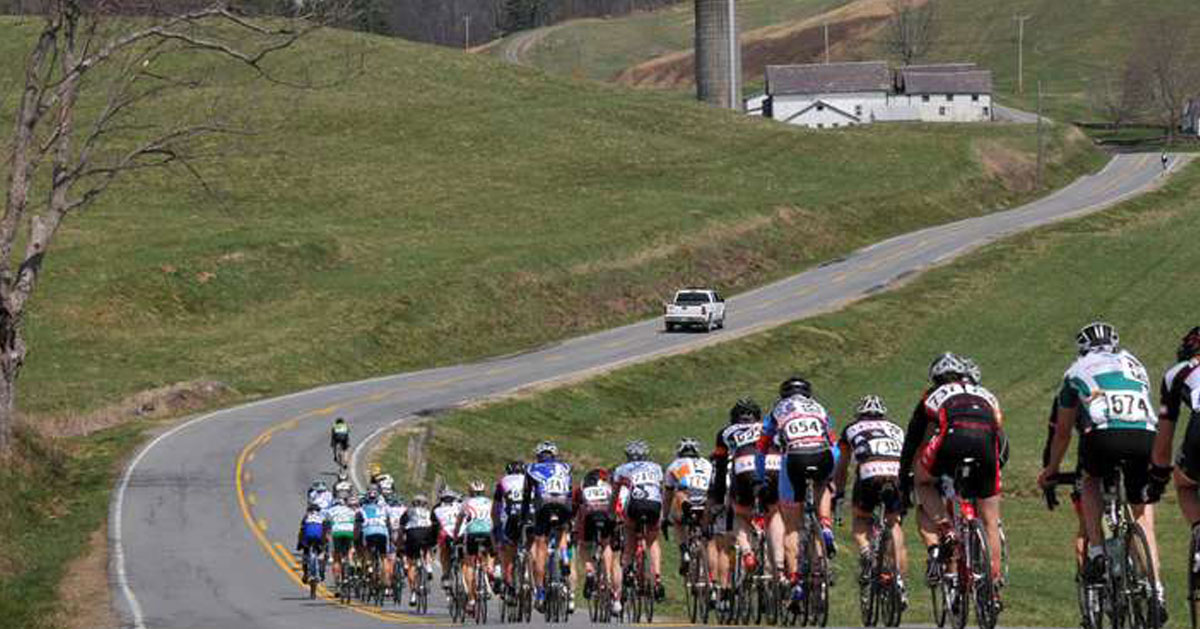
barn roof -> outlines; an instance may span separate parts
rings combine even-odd
[[[841,63],[798,65],[769,65],[766,69],[766,81],[767,93],[771,95],[790,94],[810,94],[856,92],[890,91],[892,84],[891,75],[886,62],[851,62]]]
[[[990,71],[984,70],[974,70],[959,72],[927,72],[907,71],[903,72],[903,89],[906,94],[990,94],[992,90],[992,76]]]

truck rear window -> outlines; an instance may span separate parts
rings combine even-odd
[[[681,305],[696,304],[709,303],[710,300],[708,294],[701,292],[689,292],[685,293],[679,293],[676,298],[675,303]]]

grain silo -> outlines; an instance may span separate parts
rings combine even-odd
[[[695,74],[698,99],[715,106],[742,110],[741,91],[741,59],[737,25],[735,0],[695,0]]]

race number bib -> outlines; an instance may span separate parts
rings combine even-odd
[[[771,472],[779,472],[782,468],[782,455],[778,454],[767,454],[765,458],[764,466],[766,471]]]
[[[734,475],[750,472],[754,472],[756,468],[754,455],[746,455],[735,458],[733,468]]]
[[[563,495],[569,492],[569,479],[564,476],[555,475],[547,479],[543,483],[543,489],[546,494],[553,495]]]
[[[611,496],[611,489],[604,487],[588,487],[583,490],[583,497],[586,502],[604,502],[609,500]]]
[[[868,479],[883,476],[898,476],[900,471],[900,465],[899,461],[874,461],[861,464],[858,469],[858,474],[861,479]]]
[[[813,417],[801,417],[788,419],[784,427],[785,435],[789,441],[798,440],[806,440],[815,437],[821,437],[824,433],[824,425],[820,418]]]
[[[872,439],[868,443],[871,456],[886,457],[897,457],[901,456],[902,450],[902,445],[895,439],[885,437]]]

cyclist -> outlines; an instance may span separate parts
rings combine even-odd
[[[688,549],[686,527],[693,523],[699,524],[703,515],[709,487],[713,476],[713,466],[708,460],[700,456],[698,440],[686,436],[678,442],[676,449],[676,458],[667,468],[665,475],[666,504],[669,510],[667,517],[664,521],[664,531],[673,518],[676,529],[676,535],[680,549],[680,564],[679,571],[681,576],[687,574],[690,560],[702,561],[706,559],[688,556]]]
[[[892,547],[898,572],[897,577],[903,607],[907,606],[907,594],[903,579],[907,569],[907,558],[901,521],[902,503],[899,488],[899,460],[905,436],[903,430],[888,418],[888,410],[880,396],[868,395],[860,400],[855,412],[855,419],[843,429],[838,444],[840,455],[835,477],[838,499],[844,494],[850,462],[856,463],[856,478],[853,488],[853,536],[860,555],[860,585],[866,585],[871,577],[872,560],[869,537],[874,509],[881,504],[884,508],[884,522],[879,524],[892,535]]]
[[[319,505],[322,511],[327,509],[333,504],[333,495],[330,491],[325,482],[321,480],[316,480],[311,484],[307,494],[308,503],[315,503]]]
[[[712,593],[715,606],[723,611],[730,598],[732,558],[734,546],[734,513],[731,487],[733,483],[731,466],[724,465],[724,472],[717,472],[718,466],[715,455],[709,458],[714,467],[713,479],[708,494],[708,518],[710,538],[707,550],[710,574],[715,586]]]
[[[386,591],[390,591],[391,585],[392,565],[389,556],[389,547],[391,532],[386,503],[381,504],[378,492],[373,489],[367,492],[366,497],[357,515],[356,523],[366,555],[365,556],[369,566],[372,559],[379,558],[382,568],[381,580]]]
[[[998,584],[1001,580],[1000,499],[1001,482],[999,456],[1003,416],[999,403],[993,394],[982,386],[972,383],[970,366],[954,353],[944,353],[936,358],[930,366],[929,376],[934,388],[922,400],[918,410],[927,427],[915,476],[917,495],[923,509],[936,525],[943,548],[951,543],[952,531],[946,507],[937,485],[939,477],[953,474],[958,463],[965,458],[974,458],[978,466],[962,489],[964,498],[975,500],[987,534],[990,555],[991,579]],[[997,610],[1000,602],[997,588]]]
[[[1105,572],[1103,541],[1101,482],[1120,467],[1124,474],[1126,496],[1138,523],[1143,528],[1156,573],[1161,618],[1166,621],[1163,590],[1157,572],[1159,565],[1154,524],[1154,506],[1147,501],[1150,465],[1158,418],[1152,409],[1149,379],[1145,368],[1135,356],[1121,347],[1117,330],[1106,322],[1094,322],[1081,329],[1076,336],[1079,355],[1065,374],[1058,401],[1057,424],[1049,461],[1039,478],[1039,484],[1045,487],[1048,477],[1057,473],[1071,440],[1073,425],[1081,432],[1079,451],[1080,465],[1083,470],[1082,504],[1088,544],[1084,575],[1091,582],[1103,581]]]
[[[357,513],[354,508],[347,504],[345,500],[339,497],[326,514],[332,543],[333,554],[332,552],[333,561],[332,565],[334,582],[340,581],[344,566],[353,561],[354,544]]]
[[[432,575],[432,567],[430,552],[437,540],[437,536],[433,518],[428,499],[423,494],[417,494],[412,499],[401,520],[403,530],[404,552],[406,563],[406,572],[410,589],[409,605],[414,608],[417,604],[417,571],[423,559],[428,574],[426,578]]]
[[[1192,410],[1174,473],[1174,477],[1179,504],[1184,517],[1192,527],[1193,537],[1200,533],[1200,495],[1197,490],[1200,479],[1200,325],[1189,330],[1184,336],[1177,351],[1178,363],[1166,372],[1162,386],[1159,416],[1161,423],[1155,444],[1151,480],[1153,494],[1160,495],[1171,476],[1171,452],[1176,424],[1185,405]]]
[[[407,509],[401,498],[393,492],[386,496],[385,503],[386,514],[390,533],[387,558],[393,568],[389,571],[389,575],[394,575],[399,568],[397,564],[399,551],[403,542],[403,519]],[[402,588],[403,584],[395,582],[391,585],[395,588]]]
[[[613,558],[613,535],[615,523],[612,517],[614,492],[607,469],[593,468],[586,473],[580,486],[575,490],[573,504],[576,520],[575,527],[576,537],[584,559],[585,573],[584,598],[590,600],[595,588],[596,580],[596,567],[592,559],[593,550],[592,546],[598,544],[601,551],[601,568],[607,576],[610,583],[615,583],[617,578]],[[621,609],[619,601],[614,601],[614,613],[619,613]]]
[[[769,489],[761,491],[757,473],[758,442],[762,432],[762,409],[751,398],[740,398],[730,410],[729,424],[717,433],[715,446],[711,457],[714,467],[714,478],[721,479],[715,495],[719,499],[723,497],[733,505],[735,544],[737,551],[744,554],[747,572],[754,571],[754,556],[751,551],[749,538],[750,520],[757,493],[769,494]],[[729,483],[723,481],[728,475]]]
[[[348,499],[354,492],[354,487],[348,476],[344,473],[339,473],[337,482],[334,484],[333,491],[335,497],[344,501]]]
[[[514,578],[513,574],[517,545],[522,543],[522,528],[521,513],[525,482],[525,466],[520,460],[512,460],[506,466],[505,473],[496,484],[493,501],[493,520],[498,523],[497,532],[499,551],[503,573],[503,581],[510,593],[514,591]]]
[[[444,590],[449,590],[449,580],[451,553],[453,545],[460,541],[456,525],[463,505],[460,496],[449,487],[444,487],[438,494],[439,504],[434,507],[433,514],[437,531],[437,542],[440,565],[442,569],[441,585]]]
[[[473,614],[476,602],[476,592],[474,586],[476,569],[484,570],[486,575],[491,573],[493,524],[493,502],[486,494],[487,487],[483,481],[475,480],[469,483],[467,499],[463,501],[456,525],[458,536],[465,540],[465,558],[463,564],[463,573],[468,597],[467,606],[467,614]]]
[[[310,547],[319,557],[325,554],[325,546],[327,523],[326,514],[318,503],[310,501],[307,506],[305,514],[300,523],[297,541],[296,550],[302,554]],[[309,567],[306,561],[303,566],[304,574],[304,583],[308,583],[312,579],[324,581],[325,576],[323,563],[319,561],[322,570],[319,575],[309,574]]]
[[[832,497],[828,489],[838,459],[834,447],[837,438],[833,430],[833,419],[826,409],[812,397],[812,383],[799,376],[793,376],[780,383],[780,399],[764,420],[762,434],[759,440],[759,448],[762,452],[774,440],[786,454],[785,468],[790,487],[803,490],[808,480],[813,480],[818,520],[821,524],[821,534],[824,544],[822,551],[831,557],[835,554],[834,538],[832,528]],[[768,529],[777,574],[785,575],[783,536],[772,523]],[[790,575],[795,601],[802,597],[800,576],[796,570],[791,570]],[[786,532],[798,541],[800,519],[793,508],[792,527]]]
[[[381,496],[386,496],[394,491],[394,478],[389,474],[380,471],[371,477],[371,484],[377,489]]]
[[[555,515],[563,527],[568,527],[571,520],[572,470],[570,465],[558,459],[559,452],[556,443],[549,441],[542,441],[534,448],[535,462],[527,466],[522,497],[521,522],[528,521],[529,511],[533,512],[533,527],[534,539],[531,551],[532,571],[535,585],[535,605],[540,611],[545,599],[546,565],[549,552],[548,539],[551,532],[551,520]],[[559,537],[559,551],[565,555],[568,549],[570,534],[564,534]],[[574,612],[573,595],[568,595],[568,610]],[[569,563],[562,568],[569,573]]]
[[[350,429],[348,424],[344,418],[338,416],[335,420],[331,429],[330,444],[333,454],[334,461],[340,466],[345,467],[342,458],[349,449],[350,445]]]
[[[1086,534],[1081,502],[1081,492],[1082,482],[1077,455],[1075,472],[1077,479],[1070,493],[1070,497],[1077,522],[1077,528],[1074,541],[1076,564],[1077,569],[1082,570],[1086,554]],[[1050,461],[1050,455],[1057,428],[1058,399],[1056,395],[1051,407],[1048,423],[1047,435],[1042,454],[1042,464],[1044,468]]]
[[[663,471],[661,466],[649,459],[650,449],[644,441],[636,440],[626,443],[625,453],[627,461],[616,469],[613,476],[618,493],[615,507],[618,517],[624,522],[626,543],[623,549],[622,563],[625,571],[631,571],[634,551],[638,537],[638,522],[643,521],[642,538],[647,547],[650,559],[650,568],[654,584],[654,597],[660,601],[666,596],[661,580],[661,549],[658,540],[658,530],[663,511]],[[620,599],[622,590],[623,574],[619,573],[614,581],[614,597]]]

